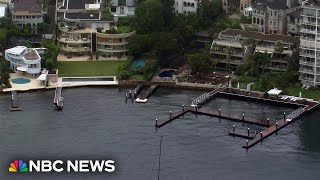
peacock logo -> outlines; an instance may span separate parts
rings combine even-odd
[[[10,172],[14,173],[19,172],[28,172],[28,168],[26,163],[25,163],[21,160],[15,160],[10,164],[9,171]]]

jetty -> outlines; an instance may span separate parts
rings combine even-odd
[[[142,84],[137,85],[135,89],[131,90],[129,90],[129,94],[126,94],[126,97],[129,98],[136,98],[142,90],[144,88],[145,84],[144,83],[140,83]]]
[[[63,102],[62,91],[62,87],[60,86],[58,87],[56,87],[55,92],[54,101],[54,105],[56,110],[62,110],[63,108]]]
[[[176,119],[177,119],[187,113],[193,113],[197,115],[204,115],[212,117],[217,117],[221,122],[221,119],[229,120],[242,123],[242,127],[246,124],[251,124],[258,125],[263,127],[261,131],[254,131],[249,129],[237,128],[233,125],[232,129],[227,133],[231,136],[241,137],[246,139],[246,143],[242,148],[248,149],[267,138],[271,135],[278,132],[281,129],[293,122],[306,113],[313,111],[319,107],[319,102],[308,99],[301,98],[297,100],[293,101],[287,100],[280,97],[282,96],[270,97],[266,96],[261,93],[246,91],[239,90],[237,91],[231,88],[220,88],[207,93],[206,93],[193,100],[190,106],[186,106],[182,105],[182,110],[174,113],[170,112],[168,117],[160,120],[156,119],[155,127],[159,128]],[[270,119],[263,119],[248,117],[244,114],[227,112],[221,109],[215,109],[203,108],[199,106],[217,96],[232,98],[239,98],[244,100],[248,100],[266,103],[270,103],[276,105],[286,105],[297,109],[289,114],[284,113],[282,118],[275,120],[270,121]]]
[[[12,91],[11,94],[11,99],[9,109],[11,111],[21,111],[22,109],[22,107],[19,102],[18,98],[17,91]]]
[[[169,112],[169,117],[165,119],[161,120],[156,123],[156,127],[160,128],[161,127],[174,120],[180,117],[189,112],[198,115],[196,114],[204,115],[212,117],[216,117],[221,119],[230,120],[236,122],[240,122],[248,124],[253,124],[262,126],[267,127],[271,127],[269,126],[273,124],[268,120],[260,119],[256,119],[249,117],[245,117],[245,115],[243,114],[236,115],[234,114],[230,114],[226,112],[222,112],[222,110],[221,109],[217,110],[211,110],[206,108],[192,107],[184,107],[183,105],[182,111],[181,111],[174,113]]]
[[[159,85],[153,85],[150,87],[145,91],[140,94],[142,95],[139,95],[135,101],[135,102],[140,103],[146,103],[148,101],[148,97],[155,91],[158,86]]]

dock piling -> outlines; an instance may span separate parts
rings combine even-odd
[[[270,120],[271,119],[267,118],[268,125],[270,125]]]
[[[250,128],[247,129],[248,137],[250,134]]]
[[[182,111],[184,111],[184,105],[182,105]]]
[[[260,134],[261,140],[263,137],[263,132],[261,130]]]
[[[235,133],[235,125],[233,125],[233,133]]]
[[[286,113],[284,111],[283,115],[283,119],[285,124],[286,117]]]
[[[246,140],[246,147],[248,147],[248,142],[250,141]]]
[[[243,113],[242,117],[243,125],[244,126],[245,119],[245,115]]]
[[[158,118],[157,120],[156,118],[155,123],[156,128],[158,128]]]
[[[221,115],[221,109],[219,109],[219,118]]]
[[[170,120],[172,116],[172,111],[169,112]]]

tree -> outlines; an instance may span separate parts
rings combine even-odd
[[[135,12],[135,28],[137,32],[137,33],[144,34],[160,31],[162,30],[164,25],[163,12],[163,7],[159,0],[146,0],[137,5]]]
[[[160,0],[162,4],[163,8],[163,13],[162,11],[163,15],[164,25],[166,27],[171,27],[173,21],[174,15],[175,17],[174,11],[174,7],[175,1],[173,0]]]
[[[144,80],[148,80],[146,81],[152,80],[153,77],[155,73],[158,69],[159,65],[159,63],[157,59],[151,58],[153,59],[148,59],[146,62],[144,67],[143,68],[143,74]]]
[[[227,58],[228,63],[228,67],[227,67],[229,74],[231,71],[231,55],[235,54],[234,53],[234,49],[233,48],[229,46],[230,47],[226,47],[225,49],[225,53]]]
[[[187,55],[187,57],[188,63],[193,73],[194,72],[200,72],[205,73],[209,71],[210,71],[211,67],[210,57],[205,53],[205,50],[203,50],[199,53],[191,54]]]
[[[219,16],[222,11],[222,1],[220,0],[202,0],[200,4],[199,5],[197,12],[198,17],[198,21],[197,22],[199,23],[200,27],[207,27],[211,25],[215,19],[216,18]]]

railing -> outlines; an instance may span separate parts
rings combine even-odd
[[[305,109],[302,107],[290,113],[286,118],[286,119],[290,119],[290,120],[294,119],[298,117],[303,113],[305,112]]]

